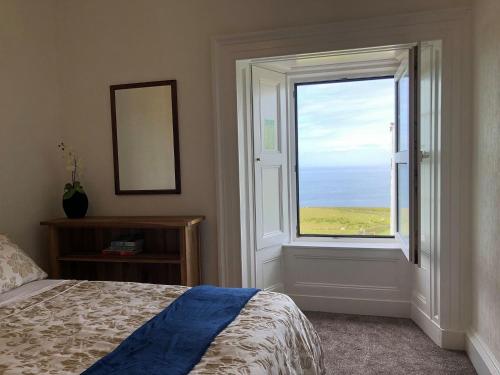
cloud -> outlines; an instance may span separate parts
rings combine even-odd
[[[390,163],[392,143],[392,136],[390,130],[390,123],[394,121],[394,83],[392,78],[374,80],[342,82],[320,84],[298,85],[297,93],[299,161],[301,165],[321,166],[332,165],[369,165]]]

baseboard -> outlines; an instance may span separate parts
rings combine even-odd
[[[423,330],[426,335],[430,337],[432,341],[441,347],[442,345],[442,329],[424,312],[413,303],[411,305],[411,319]]]
[[[465,333],[461,331],[447,330],[443,329],[423,311],[416,305],[412,302],[411,307],[411,319],[423,330],[426,335],[430,337],[432,341],[442,348],[452,350],[465,350]]]
[[[488,347],[476,332],[467,332],[465,341],[466,351],[470,359],[476,370],[479,375],[500,375],[500,364]]]
[[[317,296],[293,294],[288,294],[302,310],[309,311],[315,311],[350,314],[363,315],[385,316],[390,317],[402,317],[406,318],[410,317],[410,301],[388,300],[365,299],[325,296]]]

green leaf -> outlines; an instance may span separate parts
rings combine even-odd
[[[72,188],[70,189],[65,189],[64,191],[63,198],[64,200],[69,199],[75,194],[76,190]]]
[[[84,189],[80,182],[79,181],[75,181],[74,186],[75,191],[78,191],[80,193],[84,193]]]
[[[85,193],[83,187],[79,181],[75,181],[75,183],[74,184],[68,183],[65,185],[64,189],[63,200],[70,199],[76,192],[84,194]]]

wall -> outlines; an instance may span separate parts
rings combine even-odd
[[[474,13],[474,66],[473,70],[474,88],[474,112],[473,199],[472,288],[472,334],[477,336],[496,358],[497,366],[500,361],[500,213],[500,56],[500,2],[496,0],[477,0],[475,6]]]
[[[60,213],[62,186],[59,181],[57,146],[60,136],[57,112],[58,104],[57,96],[58,90],[56,59],[55,1],[9,1],[1,0],[0,5],[0,191],[0,232],[8,235],[39,262],[44,268],[47,264],[43,251],[45,244],[45,238],[38,222]]]
[[[292,297],[297,304],[307,310],[343,313],[387,316],[404,317],[410,317],[410,281],[411,267],[400,249],[381,246],[371,248],[351,246],[333,249],[326,247],[314,246],[288,245],[284,247],[285,261],[285,292]]]
[[[299,0],[252,1],[234,0],[187,0],[183,1],[165,0],[130,1],[106,0],[61,0],[58,9],[62,76],[62,122],[65,127],[65,140],[83,153],[87,167],[84,183],[89,195],[91,214],[204,214],[208,218],[203,227],[203,270],[205,282],[217,282],[216,195],[215,191],[214,138],[210,41],[210,36],[331,22],[340,20],[469,5],[469,0],[398,0],[382,0],[375,3],[365,0],[340,1],[320,0],[314,2]],[[182,192],[180,196],[115,197],[113,189],[113,173],[108,86],[112,84],[151,80],[178,79],[178,87]]]

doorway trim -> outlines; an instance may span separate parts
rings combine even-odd
[[[444,10],[339,22],[322,25],[217,37],[212,38],[212,69],[215,131],[219,282],[222,286],[241,286],[247,284],[251,277],[242,268],[242,260],[249,256],[249,249],[253,249],[251,235],[252,218],[246,215],[244,221],[240,220],[246,209],[239,202],[247,202],[247,186],[240,186],[240,181],[249,181],[242,168],[249,153],[237,153],[240,147],[243,151],[247,147],[244,142],[249,128],[249,120],[237,112],[237,100],[248,102],[249,98],[237,97],[237,81],[248,79],[247,73],[237,70],[236,62],[240,60],[371,47],[386,45],[406,44],[421,40],[442,40],[443,48],[441,148],[439,152],[440,166],[438,173],[441,194],[437,224],[436,250],[433,256],[435,265],[436,281],[432,295],[433,316],[437,314],[440,329],[462,330],[468,318],[467,301],[468,297],[467,262],[469,238],[469,206],[467,202],[470,178],[470,150],[467,140],[471,135],[470,74],[470,8],[455,8]]]

